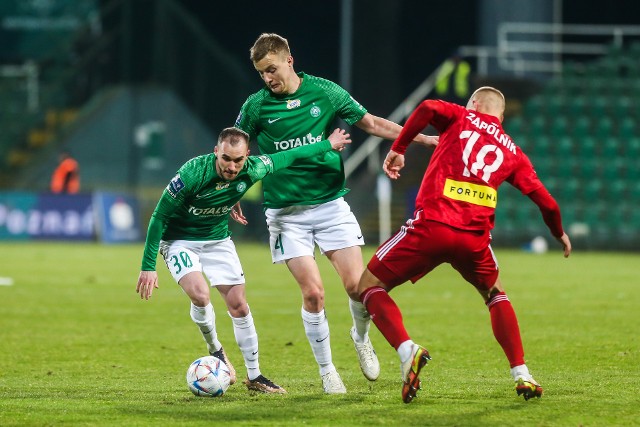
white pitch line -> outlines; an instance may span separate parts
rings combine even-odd
[[[9,277],[0,277],[0,286],[12,286],[14,283],[13,278]]]

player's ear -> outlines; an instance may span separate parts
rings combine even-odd
[[[214,153],[217,154],[218,152],[218,145],[215,145],[214,148]]]

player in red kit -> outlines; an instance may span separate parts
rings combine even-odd
[[[493,87],[481,87],[472,94],[466,107],[438,100],[424,100],[409,118],[385,159],[383,169],[390,178],[397,179],[404,164],[404,154],[411,140],[430,123],[440,134],[440,141],[433,154],[417,195],[414,218],[407,221],[396,234],[380,246],[370,261],[359,282],[360,297],[379,330],[399,354],[403,381],[402,398],[405,403],[411,402],[420,387],[419,373],[430,359],[428,351],[411,340],[403,324],[401,312],[387,292],[408,280],[415,282],[442,263],[449,263],[482,295],[489,310],[493,332],[509,361],[517,393],[525,398],[541,397],[543,389],[532,377],[525,364],[523,347],[516,315],[499,279],[498,263],[490,245],[490,231],[494,225],[498,186],[506,181],[526,195],[538,206],[551,233],[563,246],[565,258],[571,253],[570,239],[563,230],[559,206],[538,178],[529,159],[504,131],[501,124],[505,107],[505,96]]]

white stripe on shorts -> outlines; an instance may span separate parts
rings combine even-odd
[[[415,219],[409,219],[406,224],[402,226],[399,232],[391,239],[381,246],[375,254],[378,259],[382,260],[387,253],[405,237],[407,233],[407,229],[413,229],[413,222],[419,219],[421,211],[418,211]]]

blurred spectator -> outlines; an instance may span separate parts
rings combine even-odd
[[[456,53],[450,58],[445,61],[441,67],[436,78],[435,92],[438,98],[458,104],[465,104],[469,94],[469,77],[471,70],[471,65]]]
[[[77,161],[71,157],[70,153],[66,152],[62,152],[59,156],[59,163],[53,173],[51,180],[50,188],[53,193],[62,194],[74,194],[78,193],[80,188],[79,171],[79,167]]]

